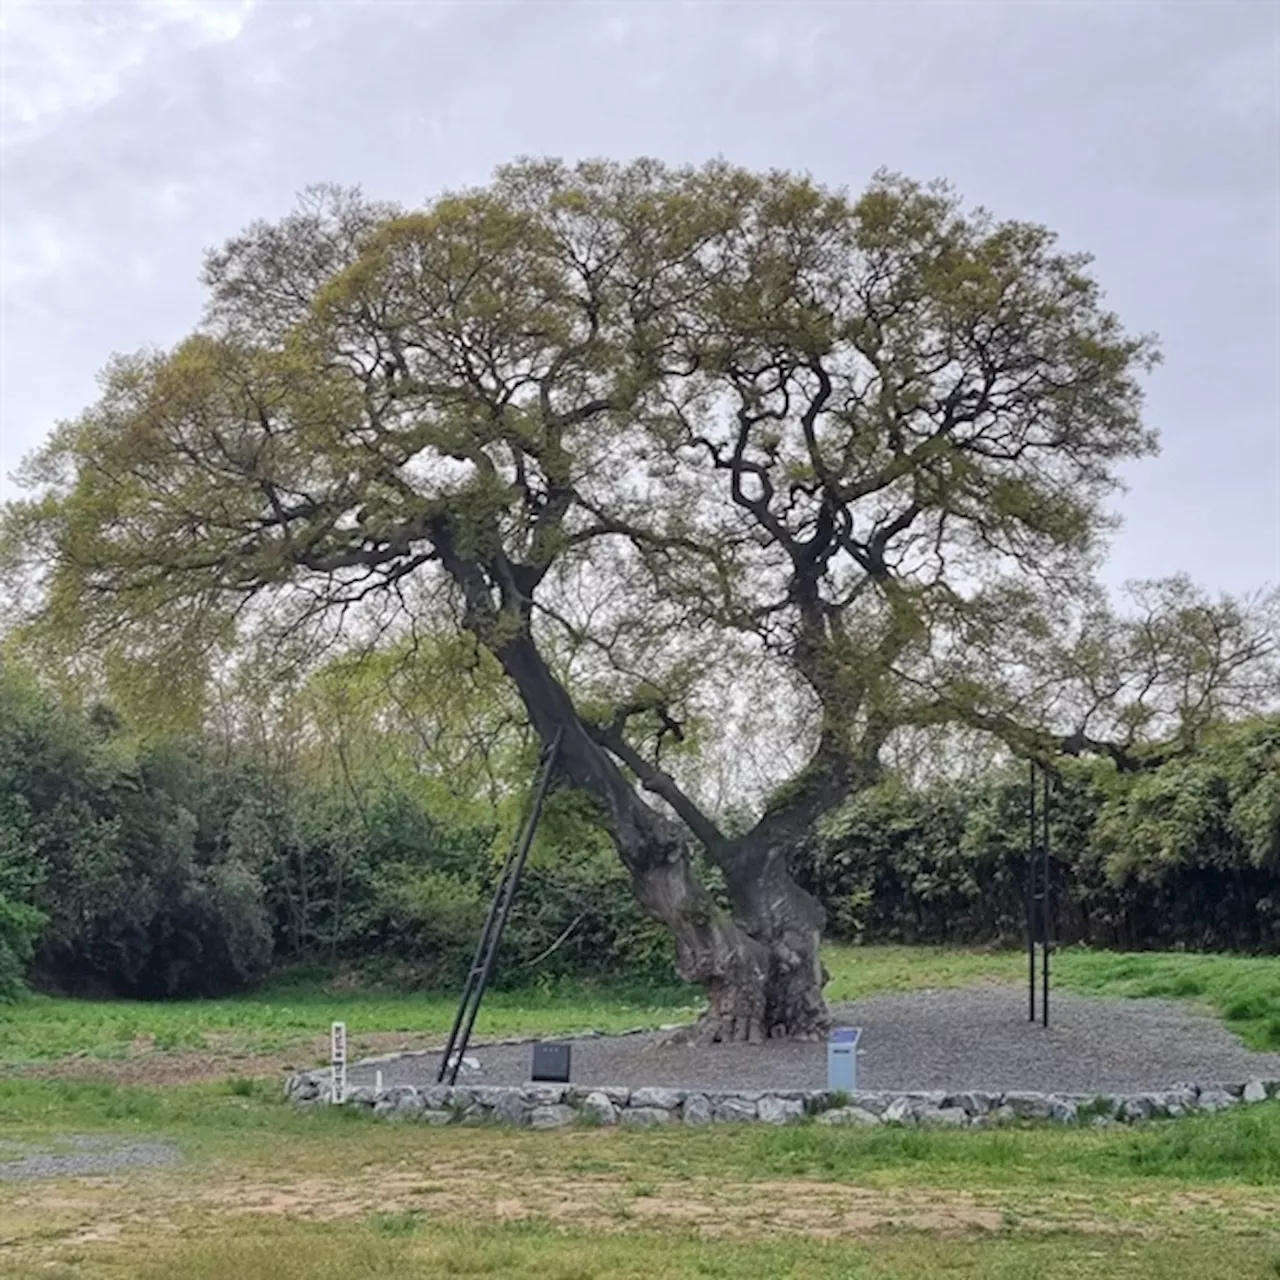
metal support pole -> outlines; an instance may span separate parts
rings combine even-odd
[[[1036,968],[1035,890],[1037,825],[1036,818],[1036,767],[1034,761],[1029,763],[1028,788],[1028,806],[1029,838],[1027,856],[1026,923],[1028,958],[1029,1002],[1028,1017],[1030,1022],[1035,1022]]]
[[[491,904],[437,1075],[437,1083],[443,1083],[448,1072],[450,1085],[455,1085],[462,1058],[468,1045],[484,992],[487,985],[524,866],[530,850],[551,776],[554,770],[563,734],[562,728],[542,755],[541,770],[529,813],[522,831],[505,860],[498,886]]]
[[[1042,1025],[1047,1028],[1049,1023],[1050,964],[1051,946],[1050,812],[1051,780],[1047,769],[1042,771],[1043,787],[1042,816],[1043,828],[1042,850],[1043,854],[1042,873],[1042,919],[1043,923],[1042,994]]]

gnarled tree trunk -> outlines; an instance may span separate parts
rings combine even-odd
[[[701,834],[713,859],[725,870],[733,913],[720,909],[699,879],[691,855],[691,834],[679,823],[647,804],[608,752],[579,719],[567,692],[548,670],[529,636],[521,635],[496,648],[496,654],[519,691],[536,729],[547,742],[562,728],[560,763],[569,780],[601,800],[614,846],[630,872],[638,902],[674,935],[679,976],[706,988],[710,1007],[689,1035],[700,1042],[760,1041],[768,1037],[814,1039],[830,1025],[822,990],[826,978],[818,951],[825,914],[816,901],[790,878],[783,846],[727,841],[709,825]]]
[[[749,840],[734,852],[736,858],[726,873],[735,916],[747,933],[767,947],[769,966],[763,992],[763,1025],[766,1036],[810,1040],[825,1034],[831,1021],[821,992],[827,978],[819,950],[826,915],[818,902],[792,879],[787,864],[786,846],[755,847]]]
[[[683,978],[704,985],[709,1000],[706,1014],[681,1038],[700,1042],[761,1041],[766,1038],[813,1039],[823,1035],[830,1022],[822,992],[826,976],[818,953],[824,914],[816,902],[792,881],[782,861],[752,868],[753,873],[731,880],[732,915],[714,906],[696,878],[686,851],[679,863],[654,866],[634,875],[638,900],[671,931],[676,941],[678,970]]]
[[[673,934],[680,977],[706,987],[710,1008],[690,1034],[701,1042],[759,1041],[769,1037],[815,1039],[830,1023],[822,993],[825,977],[818,951],[824,916],[817,902],[790,878],[777,824],[767,819],[740,841],[729,841],[666,776],[647,764],[616,734],[603,744],[601,730],[582,722],[570,695],[544,662],[529,629],[532,582],[520,582],[509,563],[484,567],[460,555],[446,526],[434,530],[434,540],[446,568],[465,595],[467,625],[496,657],[520,695],[536,733],[548,744],[560,732],[559,766],[572,783],[598,799],[615,848],[631,874],[638,902]],[[724,913],[698,878],[691,855],[692,840],[699,840],[725,873],[733,912]],[[648,804],[614,758],[621,758],[649,789],[664,794],[681,818],[679,822]],[[501,616],[491,593],[496,586],[501,599]]]

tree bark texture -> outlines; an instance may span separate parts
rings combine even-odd
[[[817,902],[793,881],[786,866],[788,824],[766,819],[739,841],[729,840],[677,790],[671,791],[682,822],[648,804],[617,762],[619,752],[633,772],[648,768],[618,737],[611,751],[579,716],[571,696],[540,655],[530,628],[534,579],[504,560],[486,566],[461,556],[448,526],[441,521],[432,532],[442,563],[463,593],[466,625],[497,659],[521,697],[534,729],[545,744],[561,731],[559,767],[571,783],[596,798],[618,854],[629,871],[640,906],[672,932],[680,977],[705,987],[710,1007],[690,1034],[703,1042],[761,1041],[768,1037],[813,1039],[824,1033],[830,1021],[821,992],[825,977],[818,953],[824,914]],[[725,913],[698,878],[692,855],[692,842],[699,839],[725,875],[732,911]]]
[[[569,695],[547,668],[530,637],[525,633],[494,649],[521,696],[535,728],[545,742],[563,727],[559,764],[569,780],[602,802],[606,824],[642,907],[673,933],[679,976],[707,989],[709,1010],[685,1036],[698,1042],[761,1041],[767,1038],[814,1039],[824,1034],[830,1022],[822,992],[825,976],[818,951],[825,916],[817,901],[797,885],[788,872],[785,847],[755,845],[750,840],[709,842],[708,853],[725,873],[732,910],[725,913],[699,880],[692,856],[690,836],[682,824],[649,805],[577,715]]]

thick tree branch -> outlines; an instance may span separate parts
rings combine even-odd
[[[664,800],[679,817],[697,840],[714,853],[724,842],[723,834],[712,820],[708,818],[668,773],[645,759],[640,752],[625,740],[621,731],[613,725],[604,726],[594,725],[587,729],[596,741],[620,760],[638,779],[645,789]]]

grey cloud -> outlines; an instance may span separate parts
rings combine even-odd
[[[1150,380],[1150,420],[1164,432],[1164,457],[1135,467],[1110,574],[1116,579],[1188,570],[1210,584],[1238,590],[1280,578],[1280,392],[1277,387],[1280,103],[1275,55],[1279,11],[1267,4],[1093,4],[525,3],[510,4],[257,4],[230,40],[189,18],[119,35],[109,95],[89,96],[5,135],[2,190],[5,254],[1,472],[93,394],[93,376],[111,350],[176,341],[198,317],[200,253],[255,218],[280,216],[308,181],[360,182],[370,194],[413,204],[446,187],[483,181],[495,165],[522,153],[702,160],[718,154],[743,164],[808,170],[825,183],[859,188],[880,164],[924,178],[943,176],[998,215],[1036,219],[1060,231],[1064,247],[1093,251],[1109,300],[1132,330],[1161,332],[1168,361]],[[86,12],[69,7],[42,15],[39,40],[67,37]]]

